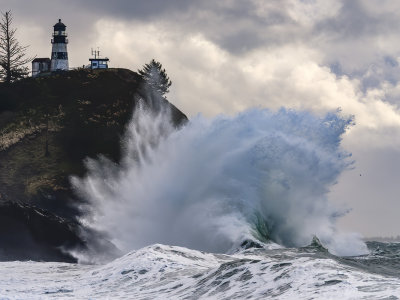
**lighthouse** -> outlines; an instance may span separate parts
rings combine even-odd
[[[51,66],[51,71],[69,70],[68,57],[67,47],[68,41],[66,31],[66,25],[63,24],[59,18],[59,22],[56,24],[54,26],[53,38],[51,40],[52,45]]]

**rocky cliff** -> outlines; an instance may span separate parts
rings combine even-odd
[[[0,241],[9,239],[7,233],[14,232],[14,238],[23,237],[27,244],[6,242],[0,245],[0,259],[9,259],[17,252],[17,259],[47,259],[72,260],[60,248],[84,243],[77,234],[80,226],[76,219],[80,214],[76,204],[83,200],[76,195],[71,187],[69,179],[71,175],[80,176],[85,175],[84,158],[102,155],[118,163],[121,156],[121,141],[125,128],[138,104],[139,97],[153,110],[159,109],[142,89],[143,84],[141,76],[127,69],[91,70],[79,70],[56,74],[48,77],[28,78],[9,85],[0,84],[0,224]],[[172,121],[178,127],[187,121],[186,116],[165,99],[161,99],[161,104],[170,107]],[[40,234],[44,226],[53,226],[58,229],[51,234]],[[41,248],[33,256],[29,247]],[[53,239],[49,237],[58,232],[61,238]]]

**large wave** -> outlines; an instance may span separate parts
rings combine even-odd
[[[73,182],[78,190],[89,202],[88,211],[83,221],[87,226],[107,233],[113,243],[124,252],[155,243],[178,245],[213,252],[226,252],[245,240],[256,239],[262,242],[270,240],[286,246],[305,246],[315,234],[331,252],[342,255],[351,255],[365,252],[366,248],[357,235],[338,232],[335,222],[344,212],[327,201],[327,193],[342,172],[352,164],[349,154],[340,148],[341,136],[352,122],[352,118],[343,118],[337,112],[320,117],[307,112],[282,109],[276,112],[265,109],[251,109],[233,116],[221,115],[211,119],[198,115],[177,131],[169,121],[168,112],[153,113],[143,107],[135,112],[126,134],[124,159],[118,166],[103,158],[87,161],[88,176],[83,179],[74,178]]]

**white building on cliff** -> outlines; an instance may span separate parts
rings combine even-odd
[[[51,60],[48,58],[35,58],[32,62],[32,77],[36,77],[42,75],[49,74],[49,72],[62,71],[68,71],[69,67],[67,47],[68,42],[66,30],[66,25],[61,22],[59,18],[59,22],[53,26],[54,28],[51,41],[52,49]]]
[[[54,25],[54,30],[53,37],[51,41],[52,45],[51,66],[50,71],[56,71],[69,70],[68,56],[67,47],[68,42],[66,30],[66,25],[63,24],[60,18],[58,23]]]
[[[66,30],[66,26],[59,18],[59,22],[54,25],[54,28],[51,41],[52,47],[51,59],[47,58],[35,58],[32,62],[32,77],[43,76],[49,75],[53,72],[66,71],[70,70],[69,69],[68,53],[67,48],[68,40]],[[99,50],[95,51],[94,52],[92,48],[92,54],[95,57],[89,59],[91,65],[83,66],[83,68],[94,69],[108,69],[108,64],[109,60],[107,57],[101,58]]]

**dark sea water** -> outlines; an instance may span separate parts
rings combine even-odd
[[[368,272],[380,274],[384,276],[393,276],[399,278],[400,276],[400,243],[396,242],[385,242],[367,241],[366,243],[371,254],[360,256],[347,258],[343,258],[339,259],[339,261],[359,268]]]

